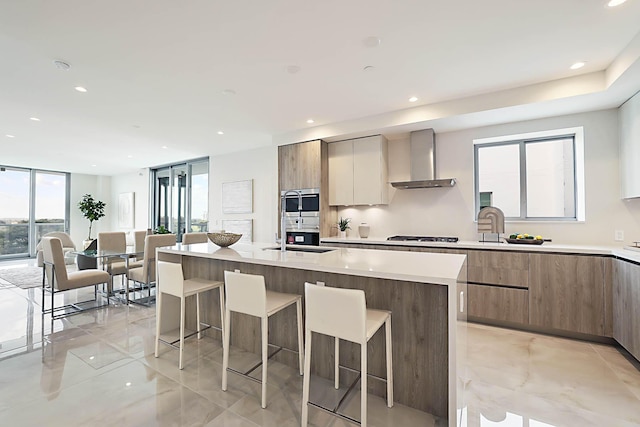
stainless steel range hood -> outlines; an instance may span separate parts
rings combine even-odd
[[[432,188],[449,187],[453,187],[456,182],[455,178],[441,179],[436,179],[435,156],[435,135],[433,129],[424,129],[426,130],[415,131],[410,133],[410,181],[396,182],[390,183],[394,188],[403,189]]]

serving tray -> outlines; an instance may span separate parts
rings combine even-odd
[[[540,245],[544,243],[544,240],[530,239],[516,239],[506,238],[506,242],[513,244],[521,244],[536,245]]]

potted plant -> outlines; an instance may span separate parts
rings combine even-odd
[[[339,230],[339,237],[342,238],[346,238],[346,230],[351,228],[349,224],[351,220],[350,218],[344,218],[340,217],[340,219],[337,224],[337,226]]]
[[[90,194],[85,194],[82,199],[78,204],[78,207],[84,217],[90,221],[88,238],[83,242],[85,247],[89,245],[92,241],[91,235],[92,227],[93,222],[96,221],[105,216],[104,210],[106,205],[103,201],[95,200]]]
[[[168,234],[172,233],[163,225],[160,225],[154,230],[154,234]]]

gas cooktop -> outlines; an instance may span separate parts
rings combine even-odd
[[[411,236],[397,235],[393,236],[387,238],[388,241],[407,241],[430,242],[436,242],[455,243],[459,241],[457,237],[421,236]]]

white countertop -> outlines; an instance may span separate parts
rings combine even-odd
[[[276,248],[275,244],[256,243],[248,244],[235,244],[229,248],[220,248],[210,242],[201,244],[185,245],[178,244],[172,247],[159,248],[158,252],[169,253],[214,259],[243,262],[341,274],[447,285],[454,285],[466,258],[466,255],[440,254],[434,253],[338,248],[329,252],[317,253],[290,251],[283,253],[279,250],[270,250],[264,248]]]
[[[551,242],[546,242],[540,245],[498,243],[481,242],[471,241],[459,241],[455,243],[433,242],[399,241],[389,241],[384,238],[350,238],[342,239],[337,238],[322,238],[321,242],[329,245],[332,243],[343,243],[383,245],[396,246],[408,246],[425,247],[447,249],[480,249],[514,251],[539,252],[544,252],[574,254],[586,254],[610,256],[614,256],[634,262],[640,262],[640,251],[630,250],[620,246],[603,246],[555,244]]]

